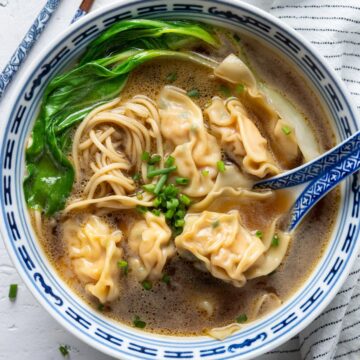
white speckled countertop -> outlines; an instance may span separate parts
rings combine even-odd
[[[16,271],[6,251],[3,241],[0,238],[0,360],[54,360],[63,358],[58,349],[60,344],[68,344],[71,348],[70,360],[107,360],[112,359],[100,353],[72,336],[55,321],[38,303],[23,283]],[[4,67],[45,2],[45,0],[0,0],[0,70]],[[63,0],[44,32],[34,47],[22,68],[26,67],[34,58],[38,50],[45,46],[47,42],[68,26],[72,17],[81,1],[77,0]],[[13,303],[8,300],[9,285],[13,283],[19,284],[17,300]],[[0,114],[2,114],[8,105],[7,101],[15,87],[10,85],[0,104]],[[96,0],[93,10],[115,1],[113,0]],[[247,1],[251,3],[265,6],[267,0]],[[21,69],[13,81],[14,83],[22,74]],[[7,119],[0,119],[1,122]]]

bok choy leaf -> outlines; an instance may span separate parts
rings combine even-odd
[[[186,21],[166,21],[142,19],[134,19],[130,20],[124,20],[116,23],[91,42],[81,60],[81,64],[111,55],[115,52],[123,51],[126,49],[167,49],[176,50],[181,48],[183,50],[190,45],[200,42],[206,43],[215,47],[219,45],[217,38],[206,29],[204,24],[199,24]]]

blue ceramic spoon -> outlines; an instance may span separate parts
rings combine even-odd
[[[349,138],[337,146],[312,161],[292,170],[274,177],[257,182],[254,186],[254,189],[271,189],[276,190],[291,187],[299,187],[299,193],[290,211],[290,220],[288,228],[289,231],[294,230],[308,212],[318,201],[343,180],[360,169],[360,130]]]

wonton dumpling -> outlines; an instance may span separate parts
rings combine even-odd
[[[189,210],[191,212],[200,212],[206,210],[210,210],[215,211],[212,209],[222,208],[227,204],[234,204],[237,208],[237,204],[241,204],[243,202],[249,202],[261,199],[267,199],[273,195],[273,191],[265,191],[257,192],[251,190],[254,182],[247,177],[239,170],[237,166],[232,164],[232,165],[225,165],[225,171],[218,174],[216,181],[210,192],[200,201],[193,204]]]
[[[151,280],[156,280],[162,277],[162,272],[167,260],[175,254],[175,248],[171,240],[171,231],[166,223],[164,215],[157,216],[148,211],[145,215],[145,220],[140,220],[131,228],[128,239],[128,243],[132,257],[129,260],[129,265],[132,272],[139,282],[147,278]]]
[[[113,230],[110,226],[95,215],[87,216],[87,218],[83,225],[74,219],[70,219],[65,222],[63,230],[64,238],[67,241],[69,253],[75,273],[80,280],[86,284],[85,289],[94,296],[98,298],[101,303],[112,301],[118,297],[120,291],[118,282],[119,270],[117,263],[121,258],[123,254],[123,250],[118,247],[122,239],[123,235],[120,230]]]
[[[201,214],[188,214],[185,219],[185,226],[182,234],[175,238],[175,243],[180,255],[195,260],[195,264],[208,271],[215,277],[230,283],[238,287],[244,286],[246,282],[246,278],[244,274],[257,260],[264,253],[265,248],[261,240],[246,229],[241,225],[240,216],[238,211],[231,211],[227,214],[205,211]]]
[[[218,172],[217,167],[217,162],[221,160],[221,151],[215,137],[209,134],[204,125],[201,109],[187,96],[184,90],[171,86],[165,86],[160,95],[160,118],[162,135],[175,146],[175,150],[170,154],[175,158],[177,167],[176,175],[190,179],[189,185],[182,188],[182,192],[191,197],[198,197],[206,195],[211,189],[213,185]],[[203,171],[207,171],[205,177]]]
[[[259,91],[255,78],[252,72],[243,62],[243,61],[233,54],[231,54],[223,60],[214,71],[215,76],[234,84],[241,84],[246,85],[245,90],[239,94],[242,102],[250,107],[255,114],[261,121],[265,130],[272,141],[270,145],[278,159],[286,167],[291,167],[298,158],[300,153],[295,134],[294,128],[283,120],[268,101],[264,94]]]
[[[164,138],[175,145],[179,145],[189,141],[191,132],[198,128],[203,128],[203,118],[201,110],[187,95],[185,91],[173,86],[165,86],[162,90],[159,97],[159,105],[160,109],[159,111],[161,122],[161,132]]]
[[[274,161],[268,148],[267,140],[263,137],[257,127],[250,119],[244,106],[237,99],[231,99],[226,102],[217,97],[212,100],[212,104],[205,110],[205,114],[208,116],[211,128],[225,150],[230,157],[235,161],[248,173],[256,176],[262,178],[269,175],[277,175],[280,171]]]
[[[290,234],[282,231],[276,230],[277,219],[272,222],[271,226],[264,232],[262,241],[266,249],[264,253],[254,264],[246,273],[246,277],[250,279],[270,274],[272,272],[280,265],[286,254],[289,244],[291,238]],[[277,246],[272,246],[272,240],[275,235],[279,238]]]

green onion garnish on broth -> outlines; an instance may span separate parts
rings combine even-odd
[[[242,93],[245,89],[245,86],[242,84],[237,84],[235,88],[236,93],[238,94]]]
[[[292,131],[290,127],[289,129],[289,127],[285,125],[281,128],[283,132],[285,135],[290,135]]]
[[[142,329],[146,327],[146,322],[142,321],[138,315],[137,314],[134,318],[133,323],[134,326],[138,328],[141,328]]]
[[[144,151],[141,156],[141,160],[147,162],[149,161],[150,157],[150,156],[149,152],[145,151]]]
[[[151,290],[152,288],[152,283],[150,281],[146,280],[145,279],[142,283],[143,288],[146,290]]]
[[[172,82],[176,81],[177,77],[177,73],[176,72],[173,72],[169,73],[166,77],[166,81],[170,83],[174,83]]]
[[[154,155],[148,160],[148,164],[156,164],[160,162],[161,160],[161,156],[159,155]]]
[[[170,157],[169,155],[165,161],[165,167],[169,167],[173,166],[175,162],[175,158],[171,156]]]
[[[161,214],[161,210],[159,209],[153,209],[151,212],[156,216],[160,216]]]
[[[141,187],[146,191],[150,193],[153,193],[155,189],[156,185],[154,184],[146,184]]]
[[[166,211],[165,216],[166,219],[171,220],[173,217],[175,213],[175,210],[173,209],[168,209],[170,210]]]
[[[163,282],[168,285],[170,284],[171,280],[170,276],[168,274],[164,274],[162,278],[162,282]]]
[[[255,234],[257,238],[258,237],[260,239],[262,239],[263,235],[263,232],[261,230],[257,230]]]
[[[156,185],[154,190],[154,194],[158,195],[160,193],[164,186],[168,178],[168,175],[164,174],[165,175],[162,175]],[[153,205],[156,206],[155,204]],[[155,203],[155,201],[153,202]]]
[[[189,184],[190,180],[188,178],[184,178],[178,177],[175,179],[176,184],[181,185],[185,185]]]
[[[128,262],[125,260],[119,260],[117,264],[119,268],[123,270],[124,275],[127,275],[129,270],[128,266]]]
[[[280,240],[278,235],[276,234],[275,234],[272,239],[271,246],[275,247],[279,246],[279,242]]]
[[[184,205],[189,206],[191,202],[190,198],[187,196],[183,194],[180,194],[179,197],[180,203],[181,201]]]
[[[209,174],[209,170],[202,170],[201,173],[204,177],[207,177]]]
[[[217,168],[219,172],[225,172],[226,168],[225,170],[225,165],[223,161],[221,160],[217,162]]]
[[[175,165],[170,167],[160,169],[156,169],[149,171],[148,170],[147,176],[148,178],[152,178],[159,175],[168,174],[176,170],[178,168]]]
[[[242,314],[240,315],[236,318],[236,322],[239,323],[245,323],[248,319],[246,314]]]
[[[226,85],[222,84],[219,87],[219,91],[225,98],[226,96],[226,98],[231,96],[231,91]]]
[[[176,198],[172,198],[172,199],[166,202],[166,206],[168,209],[172,209],[172,210],[177,208],[179,204],[179,200]]]
[[[212,228],[216,228],[220,225],[220,221],[219,220],[215,220],[212,224]]]
[[[16,284],[11,284],[9,288],[9,292],[8,296],[11,301],[15,301],[15,300],[17,296],[18,289],[18,285]]]
[[[59,347],[59,351],[63,357],[65,357],[69,356],[70,347],[67,345],[60,345]]]
[[[98,305],[98,310],[102,312],[102,310],[103,312],[105,308],[104,304],[100,303]]]
[[[185,224],[185,220],[181,219],[179,219],[175,221],[175,227],[183,227]]]
[[[192,89],[187,92],[187,94],[188,96],[194,98],[199,98],[200,94],[199,90],[195,88]]]

